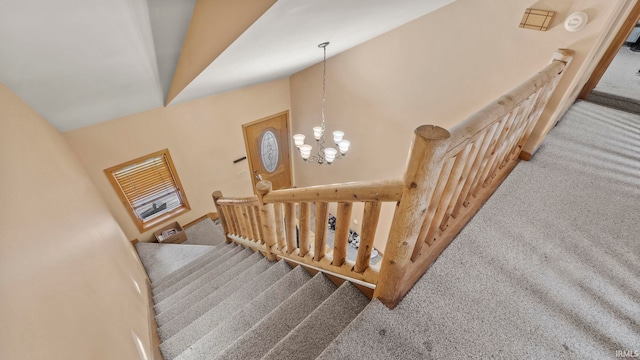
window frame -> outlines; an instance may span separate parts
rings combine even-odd
[[[168,149],[164,149],[111,167],[104,170],[104,172],[119,198],[134,222],[140,232],[146,231],[186,212],[191,209],[183,187],[181,183]],[[163,156],[169,171],[176,186],[178,194],[181,200],[182,205],[170,211],[147,221],[140,219],[136,212],[133,204],[129,200],[122,189],[120,184],[114,174],[116,172],[136,164],[139,164],[154,158],[158,158]]]

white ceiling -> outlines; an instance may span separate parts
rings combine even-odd
[[[0,80],[62,132],[163,106],[196,0],[0,0]],[[328,57],[334,55],[455,1],[453,0],[279,0],[182,91],[171,103],[179,103],[291,75],[320,61],[323,53],[316,45],[329,40]]]

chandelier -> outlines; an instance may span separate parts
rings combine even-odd
[[[345,156],[349,149],[350,145],[350,141],[344,139],[344,132],[339,130],[332,131],[333,141],[337,148],[331,147],[325,147],[325,115],[326,71],[326,49],[330,42],[325,42],[317,45],[324,50],[323,65],[322,120],[320,126],[313,127],[313,134],[317,144],[316,153],[312,155],[313,146],[304,143],[305,135],[296,133],[293,137],[295,145],[299,149],[300,155],[304,161],[310,161],[315,162],[320,165],[325,164],[330,165],[335,159],[339,159]]]

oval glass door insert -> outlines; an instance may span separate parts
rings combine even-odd
[[[276,169],[278,164],[279,152],[277,138],[273,131],[268,130],[263,133],[262,138],[260,144],[260,152],[262,163],[266,171],[270,173],[274,172]]]

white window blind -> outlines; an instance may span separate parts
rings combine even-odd
[[[166,150],[105,170],[110,173],[115,188],[120,191],[120,196],[130,208],[130,212],[134,215],[141,224],[151,221],[186,206],[186,200],[167,150]]]

